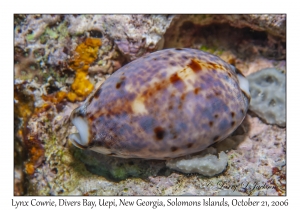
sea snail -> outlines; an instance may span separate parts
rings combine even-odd
[[[155,52],[140,58],[122,67],[110,77],[79,107],[72,112],[70,119],[77,129],[79,133],[70,134],[69,138],[73,144],[80,148],[90,149],[100,153],[117,157],[128,158],[161,159],[169,159],[194,153],[203,150],[212,144],[225,138],[233,132],[242,122],[246,114],[250,100],[249,87],[248,81],[244,77],[236,68],[214,55],[199,50],[182,48],[184,49],[167,49]]]

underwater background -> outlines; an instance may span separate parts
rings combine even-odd
[[[14,19],[14,195],[21,195],[286,195],[286,21],[286,15],[277,14],[267,15],[207,15],[201,14],[189,15],[35,15],[15,14]],[[106,156],[89,150],[81,150],[73,146],[67,139],[68,134],[76,132],[75,126],[70,125],[68,119],[72,111],[77,107],[111,75],[123,66],[147,54],[166,48],[191,48],[201,50],[218,56],[225,61],[239,69],[247,77],[250,84],[251,100],[250,107],[244,121],[233,135],[207,149],[206,154],[199,154],[205,157],[208,153],[226,163],[220,165],[221,170],[214,173],[182,172],[169,166],[173,163],[157,160],[133,159],[124,159]],[[211,170],[213,163],[201,158],[198,163],[205,161],[205,171]],[[232,185],[237,186],[235,190],[229,189]]]

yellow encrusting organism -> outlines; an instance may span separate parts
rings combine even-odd
[[[83,101],[91,93],[95,86],[89,81],[88,76],[88,71],[90,64],[94,62],[97,59],[99,47],[101,46],[101,40],[97,38],[87,38],[84,42],[78,45],[75,50],[75,54],[73,58],[69,63],[69,68],[75,71],[76,73],[74,81],[71,87],[71,91],[67,93],[63,92],[58,92],[56,96],[62,96],[66,97],[70,101]]]
[[[96,59],[98,54],[98,50],[101,45],[101,40],[96,38],[87,38],[85,41],[77,46],[75,52],[76,53],[74,57],[69,64],[69,67],[75,71],[76,71],[76,75],[73,84],[71,85],[72,91],[67,94],[67,96],[68,100],[72,101],[72,102],[77,100],[80,101],[84,100],[91,92],[92,91],[94,87],[92,83],[88,80],[87,76],[88,72],[88,69],[91,63],[93,63]]]

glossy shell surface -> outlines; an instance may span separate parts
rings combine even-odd
[[[124,66],[107,79],[101,86],[83,105],[73,111],[71,119],[80,133],[70,135],[70,139],[77,147],[89,149],[112,156],[127,158],[167,159],[190,154],[203,150],[210,145],[227,137],[238,127],[244,118],[248,108],[249,100],[248,91],[243,89],[239,79],[239,73],[235,68],[216,56],[198,50],[197,49],[169,49],[158,51],[140,58]]]

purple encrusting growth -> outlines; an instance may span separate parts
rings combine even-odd
[[[74,144],[82,148],[88,148],[98,152],[113,156],[128,158],[161,159],[168,159],[194,153],[202,150],[214,143],[222,140],[232,133],[240,124],[244,118],[247,111],[250,98],[248,92],[243,89],[238,76],[239,72],[218,57],[195,49],[166,49],[142,57],[124,66],[106,80],[98,90],[80,107],[73,112],[71,120],[78,119],[87,123],[88,131],[79,134],[81,138],[86,137],[88,144],[82,144],[79,137],[75,138],[70,137]]]

